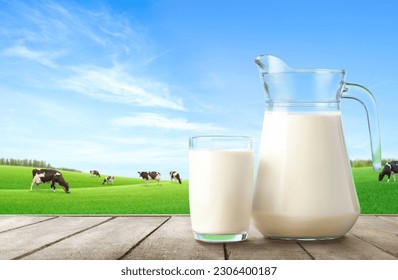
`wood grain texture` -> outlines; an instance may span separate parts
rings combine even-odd
[[[311,255],[310,257],[296,241],[289,241],[273,240],[265,237],[256,229],[252,226],[249,231],[248,239],[244,242],[232,243],[226,243],[226,255],[227,259],[236,260],[259,260],[257,259],[266,260],[302,260],[311,259]]]
[[[98,260],[114,260],[121,257],[140,241],[143,239],[169,218],[169,217],[118,217],[98,226],[90,229],[79,234],[74,235],[53,245],[39,251],[24,258],[25,259],[43,259],[47,260],[52,259],[57,260],[61,259]]]
[[[364,260],[398,260],[398,215],[365,215],[361,216],[350,232],[342,238],[330,241],[312,241],[304,242],[271,240],[262,236],[254,227],[250,228],[248,241],[234,243],[219,243],[213,244],[205,243],[194,240],[191,228],[189,215],[137,216],[132,215],[118,216],[27,216],[20,215],[7,216],[0,216],[0,259],[109,259],[156,260],[221,260],[225,259],[238,260],[261,260],[334,259],[343,260],[347,259]]]
[[[307,241],[299,242],[302,246],[314,259],[323,260],[396,260],[397,258],[390,254],[369,243],[358,238],[350,234],[347,234],[343,237],[335,240],[325,241]]]
[[[398,220],[394,220],[398,217],[386,217],[388,218],[377,216],[360,216],[357,222],[354,227],[350,232],[353,235],[361,239],[398,258]]]
[[[382,219],[385,219],[394,221],[398,223],[398,215],[385,215],[381,216],[376,216]]]
[[[26,226],[44,221],[56,218],[56,217],[35,216],[1,216],[0,214],[0,233],[14,229],[20,228]]]
[[[10,231],[4,232],[0,234],[0,259],[9,259],[18,258],[23,255],[64,238],[67,236],[88,228],[106,220],[110,217],[58,217],[60,218],[53,219],[40,223]]]
[[[173,217],[129,253],[122,259],[161,260],[191,260],[224,259],[224,251],[223,244],[210,244],[194,240],[191,227],[189,216],[173,216]]]

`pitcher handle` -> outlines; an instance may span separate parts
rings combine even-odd
[[[381,168],[381,146],[379,129],[379,125],[376,101],[372,93],[368,89],[361,85],[352,83],[345,83],[344,89],[341,96],[342,98],[353,99],[360,102],[364,107],[367,115],[369,135],[370,135],[370,140],[372,156],[373,169],[376,171]],[[350,92],[354,89],[360,89],[353,92]]]

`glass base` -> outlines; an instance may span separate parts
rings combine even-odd
[[[334,240],[340,238],[341,238],[341,236],[331,237],[286,237],[272,236],[268,236],[268,238],[273,239],[279,240],[296,241],[321,241]]]
[[[202,234],[194,232],[194,238],[197,240],[205,242],[216,243],[233,242],[237,242],[246,240],[248,235],[247,232],[240,233],[236,234]]]

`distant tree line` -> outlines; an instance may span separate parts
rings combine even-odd
[[[52,168],[52,167],[49,163],[45,163],[47,162],[42,160],[22,159],[4,158],[0,158],[0,165],[20,166],[25,166],[43,168]]]
[[[54,168],[61,170],[67,171],[78,172],[82,173],[82,171],[77,169],[65,167],[51,167]]]
[[[50,163],[46,163],[48,162],[42,160],[22,159],[4,158],[0,158],[0,165],[20,166],[24,166],[42,168],[53,168]],[[365,167],[372,166],[372,160],[369,159],[367,160],[356,159],[358,160],[350,160],[350,163],[352,167]],[[70,168],[59,168],[61,169],[71,171],[81,172],[82,171]],[[382,166],[384,166],[386,162],[392,161],[394,159],[385,159],[383,160],[382,161]]]
[[[350,160],[351,166],[354,167],[365,167],[372,166],[372,160],[368,159],[370,160]],[[386,162],[392,161],[395,159],[383,159],[382,162],[382,166],[384,166]]]

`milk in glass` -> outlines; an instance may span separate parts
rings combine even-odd
[[[253,182],[253,153],[249,150],[190,150],[189,155],[189,186],[190,208],[192,226],[194,233],[209,234],[233,234],[247,232],[249,226],[252,206]]]

